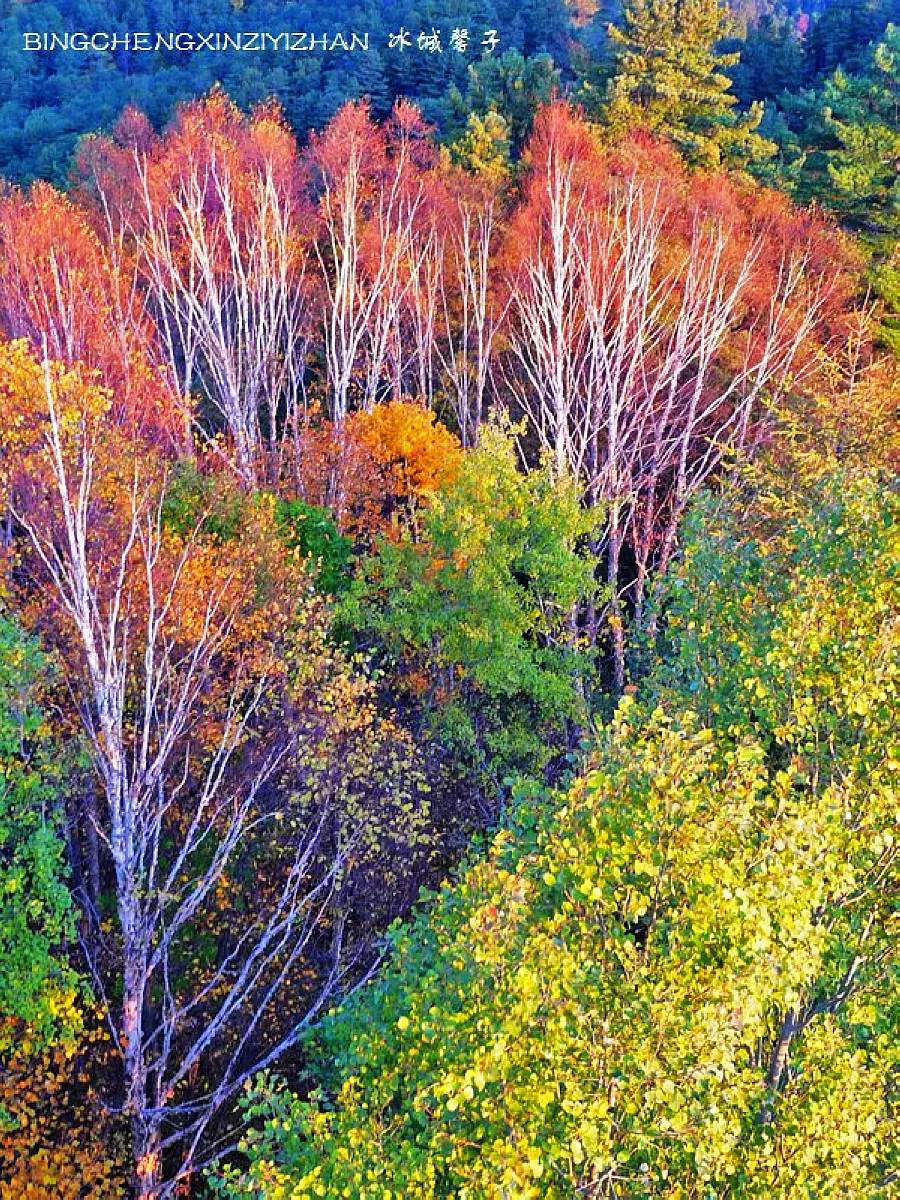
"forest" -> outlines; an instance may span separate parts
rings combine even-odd
[[[312,56],[25,51],[23,30],[337,29],[325,4],[2,1],[0,21],[0,1200],[402,1200],[742,1200],[878,1200],[900,1187],[898,1122],[898,401],[900,397],[900,16],[892,0],[805,4],[797,0],[676,0],[354,5],[340,26],[370,32],[383,51]],[[443,31],[441,56],[387,50],[387,37],[402,27]],[[452,52],[449,33],[466,25],[474,46]]]

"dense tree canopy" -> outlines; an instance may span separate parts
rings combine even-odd
[[[550,797],[525,790],[485,856],[438,896],[432,912],[393,936],[392,962],[380,979],[327,1023],[317,1050],[322,1090],[300,1102],[261,1084],[246,1110],[265,1122],[247,1141],[254,1167],[224,1190],[230,1195],[473,1195],[570,1196],[585,1189],[609,1197],[638,1189],[649,1195],[868,1196],[896,1172],[890,1075],[895,1065],[896,947],[889,932],[897,854],[892,829],[897,763],[889,744],[897,696],[896,505],[886,507],[876,475],[829,478],[812,505],[784,514],[776,501],[757,533],[743,530],[734,504],[708,504],[694,514],[683,562],[670,581],[672,661],[621,707],[582,774],[568,791]]]
[[[67,958],[65,946],[74,936],[74,912],[66,885],[59,799],[55,793],[49,729],[37,705],[40,659],[36,648],[5,615],[0,614],[0,965],[0,1055],[25,1036],[36,1050],[59,1041],[72,1041],[80,1029],[78,979]]]
[[[62,0],[0,7],[0,214],[0,1187],[4,1200],[336,1196],[872,1196],[896,1182],[894,949],[897,633],[897,37],[890,3],[680,0],[357,5],[344,12],[270,0],[114,4]],[[259,50],[25,49],[23,30],[169,28],[256,36],[282,27],[337,34],[368,32],[371,49]]]
[[[124,3],[99,8],[89,0],[58,0],[53,4],[6,4],[0,12],[0,42],[6,47],[0,69],[0,175],[24,182],[36,177],[64,182],[80,136],[110,128],[127,104],[138,105],[158,129],[172,117],[176,106],[219,81],[243,109],[276,95],[300,137],[325,123],[347,99],[369,98],[376,117],[384,118],[399,95],[416,102],[452,143],[462,135],[472,115],[482,122],[495,111],[506,121],[516,153],[524,143],[535,106],[550,99],[555,88],[573,89],[592,110],[602,107],[610,87],[617,129],[638,115],[660,127],[668,121],[688,153],[704,161],[712,153],[747,162],[768,151],[779,124],[772,101],[816,84],[837,69],[857,74],[896,10],[893,0],[853,0],[849,3],[789,0],[628,5],[537,0],[527,5],[493,2],[486,5],[354,5],[339,23],[328,5],[246,0],[240,4]],[[270,45],[253,52],[218,53],[208,48],[63,52],[24,50],[23,33],[180,31],[196,34],[280,33],[290,30],[317,36],[368,32],[371,50],[288,54]],[[441,53],[419,50],[418,34],[439,30]],[[757,134],[756,101],[768,101],[771,111]],[[487,53],[483,34],[496,29],[499,43]],[[404,52],[390,42],[403,29],[410,37]],[[453,30],[466,30],[468,40],[453,43]],[[728,90],[731,77],[741,113]]]
[[[246,0],[242,3],[126,0],[100,6],[92,0],[58,0],[37,4],[5,3],[0,9],[0,96],[0,175],[27,181],[35,176],[63,183],[79,135],[110,128],[127,104],[138,105],[158,128],[171,118],[176,105],[220,82],[243,108],[277,95],[291,122],[301,134],[325,124],[345,101],[370,96],[376,116],[384,118],[399,94],[420,102],[429,120],[452,124],[454,111],[446,96],[453,85],[463,95],[473,87],[478,95],[496,88],[493,69],[483,61],[485,32],[497,32],[496,56],[515,49],[530,62],[540,55],[566,66],[572,29],[564,0],[535,0],[525,5],[503,0],[480,3],[376,3],[364,0],[338,12],[329,4]],[[61,52],[25,50],[22,34],[68,32],[120,34],[142,32],[191,35],[302,32],[318,38],[369,34],[369,51],[290,52],[272,45],[244,52],[164,48],[147,52],[131,49]],[[418,36],[439,30],[441,53],[419,50]],[[390,47],[389,38],[404,29],[409,38],[406,50]],[[450,44],[454,28],[469,31],[462,51]],[[469,67],[479,70],[479,83],[469,83]]]

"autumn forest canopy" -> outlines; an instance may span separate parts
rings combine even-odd
[[[11,1200],[403,1198],[876,1198],[897,1189],[897,749],[898,35],[890,4],[720,6],[712,0],[628,0],[622,9],[550,4],[452,17],[509,28],[514,44],[444,71],[394,77],[387,55],[360,74],[204,76],[209,64],[97,62],[98,118],[74,111],[73,63],[36,56],[15,68],[0,111],[0,471],[0,1195]],[[92,12],[74,1],[3,7],[3,30]],[[363,4],[352,22],[380,29],[421,14]],[[18,110],[41,114],[45,138],[20,138]],[[227,21],[261,20],[268,7],[248,0]],[[155,15],[122,8],[131,29]]]

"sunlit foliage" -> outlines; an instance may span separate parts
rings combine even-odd
[[[892,727],[897,702],[896,505],[881,494],[877,477],[865,474],[828,481],[814,506],[755,536],[741,532],[734,507],[709,504],[697,511],[670,592],[671,660],[640,697],[623,701],[580,780],[555,797],[524,791],[486,856],[437,897],[433,912],[393,935],[393,962],[376,984],[330,1020],[319,1045],[321,1090],[308,1101],[293,1099],[262,1080],[247,1110],[264,1123],[246,1137],[253,1164],[244,1184],[233,1180],[228,1193],[280,1196],[569,1196],[582,1189],[597,1195],[792,1197],[808,1190],[824,1197],[868,1197],[897,1170],[891,1075],[896,1066],[896,946],[890,924],[897,863],[893,828],[898,762]]]
[[[555,754],[568,749],[567,737],[586,721],[585,678],[591,658],[578,633],[573,614],[596,595],[592,564],[582,545],[596,518],[582,509],[574,480],[556,477],[548,465],[526,473],[518,467],[512,432],[499,426],[484,426],[479,446],[463,458],[452,481],[436,492],[421,514],[419,536],[381,542],[375,554],[364,560],[343,609],[346,622],[361,636],[373,637],[398,672],[398,684],[411,693],[466,759],[499,783],[510,769],[538,770]]]

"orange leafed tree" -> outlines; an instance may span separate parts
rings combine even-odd
[[[75,202],[44,183],[36,183],[27,194],[15,188],[0,196],[0,329],[11,338],[27,338],[34,348],[69,366],[79,363],[95,371],[99,381],[116,395],[114,414],[119,422],[134,424],[170,444],[184,442],[184,414],[179,409],[174,382],[157,353],[155,330],[146,309],[145,298],[123,246],[92,226],[87,213]]]
[[[299,468],[293,485],[297,495],[308,503],[329,507],[341,531],[368,538],[375,531],[385,532],[399,515],[412,516],[418,503],[453,477],[461,459],[460,440],[438,421],[434,411],[418,403],[394,401],[376,404],[369,410],[352,411],[342,424],[326,421],[305,427],[298,438],[297,461]]]
[[[218,413],[233,444],[238,473],[246,484],[278,477],[284,430],[297,423],[304,396],[306,356],[314,316],[307,268],[312,220],[295,140],[274,103],[260,107],[247,119],[219,89],[180,108],[172,127],[156,138],[136,114],[128,113],[111,139],[92,139],[80,153],[86,192],[108,219],[111,237],[123,236],[134,257],[135,267],[155,320],[160,348],[184,396],[198,387]]]
[[[391,402],[375,406],[371,411],[354,414],[352,426],[359,440],[371,450],[377,461],[392,471],[398,495],[405,497],[421,496],[436,491],[440,485],[452,479],[461,458],[459,440],[438,422],[434,413],[421,404]]]
[[[558,469],[582,480],[588,502],[606,509],[605,556],[618,687],[623,684],[624,652],[619,592],[621,552],[627,538],[637,558],[636,604],[640,609],[648,570],[665,571],[686,504],[729,453],[748,449],[761,435],[768,404],[817,364],[819,348],[840,332],[841,317],[853,288],[851,256],[834,230],[818,217],[793,209],[786,200],[719,176],[689,175],[674,153],[640,135],[614,151],[602,148],[576,112],[557,102],[539,113],[529,148],[524,200],[506,231],[510,304],[504,331],[503,379]]]
[[[458,438],[438,422],[434,412],[423,405],[398,401],[375,405],[371,410],[351,414],[346,423],[347,433],[368,450],[381,469],[383,494],[395,523],[399,516],[405,516],[414,523],[418,503],[452,480],[461,462],[461,446]]]

